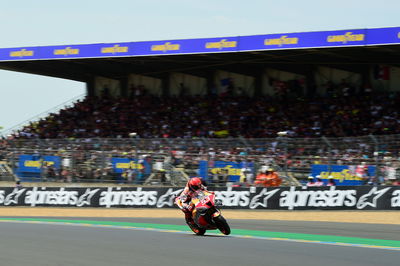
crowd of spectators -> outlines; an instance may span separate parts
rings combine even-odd
[[[39,121],[33,122],[13,135],[17,138],[39,138],[43,139],[66,138],[125,138],[131,136],[143,138],[202,138],[229,137],[264,138],[275,137],[279,131],[287,131],[291,137],[336,137],[391,134],[400,134],[400,115],[398,108],[400,101],[400,95],[393,94],[378,94],[350,95],[346,97],[336,97],[283,99],[267,97],[224,96],[204,97],[186,96],[177,98],[171,97],[159,97],[148,95],[139,96],[134,98],[112,98],[108,96],[97,98],[87,98],[76,103],[72,106]]]
[[[43,153],[42,143],[49,154],[70,158],[74,164],[54,173],[51,169],[44,169],[44,177],[68,182],[87,179],[103,180],[113,174],[108,163],[111,157],[122,157],[137,158],[142,155],[150,160],[157,156],[169,158],[171,165],[182,166],[195,176],[199,160],[239,162],[243,161],[254,162],[259,165],[272,165],[284,171],[308,173],[312,164],[331,164],[354,165],[364,161],[371,164],[379,162],[381,179],[376,177],[375,183],[381,183],[400,168],[398,161],[400,151],[392,145],[378,152],[371,141],[357,144],[349,142],[355,147],[342,149],[322,147],[322,140],[311,147],[310,143],[319,137],[340,137],[400,134],[400,114],[397,107],[400,103],[400,97],[397,93],[379,94],[369,91],[361,95],[352,93],[347,95],[304,98],[230,96],[226,95],[203,97],[185,96],[175,97],[159,97],[143,94],[127,98],[113,98],[106,95],[96,98],[86,98],[63,110],[39,121],[31,123],[7,139],[0,139],[0,158],[10,158],[10,148],[21,149],[12,156],[23,153],[23,149],[29,147],[25,154]],[[288,139],[306,138],[304,144],[285,144],[286,140],[277,137],[284,130]],[[245,145],[220,144],[228,137],[239,138]],[[134,182],[136,173],[127,171],[124,175],[129,182]],[[268,138],[268,141],[258,143],[248,142],[253,138]],[[18,141],[36,141],[36,144],[22,144],[18,147]],[[121,140],[120,145],[108,140],[114,139]],[[60,139],[72,141],[57,143]],[[213,142],[212,138],[219,138],[218,142]],[[55,140],[50,143],[43,139]]]

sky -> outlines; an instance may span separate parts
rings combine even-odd
[[[14,0],[2,2],[0,10],[0,48],[34,46],[141,41],[237,36],[261,34],[369,28],[400,26],[400,0],[338,0],[332,1],[310,0],[247,0],[199,0],[115,0],[111,1],[99,0],[71,0],[64,2],[49,0]],[[45,116],[49,111],[54,112],[85,94],[85,84],[80,82],[0,70],[0,134],[15,126],[26,124],[30,121],[38,119],[38,115]]]

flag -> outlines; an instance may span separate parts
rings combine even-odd
[[[231,78],[224,78],[220,80],[221,85],[221,89],[219,93],[220,96],[227,96],[233,93],[233,82]]]
[[[225,95],[228,91],[228,88],[230,84],[230,80],[229,78],[225,78],[220,80],[221,85],[221,89],[219,94],[221,95]]]
[[[230,79],[229,78],[225,78],[220,80],[221,81],[221,85],[223,86],[227,86],[226,87],[230,85]]]

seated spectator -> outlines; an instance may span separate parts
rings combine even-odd
[[[324,186],[324,182],[322,180],[319,176],[318,174],[317,179],[316,183],[315,181],[315,186],[320,187],[320,186]]]
[[[328,180],[327,186],[336,186],[336,183],[333,177],[334,176],[330,176],[329,175]]]
[[[16,189],[20,189],[23,188],[23,185],[22,185],[20,180],[18,180],[17,182],[16,180],[15,187]]]
[[[315,186],[314,177],[310,175],[309,177],[308,175],[308,182],[306,184],[307,187],[311,187]]]
[[[400,178],[397,178],[397,179],[393,181],[391,185],[394,186],[400,186]]]

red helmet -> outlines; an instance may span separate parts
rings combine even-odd
[[[200,178],[196,177],[195,177],[193,178],[192,178],[188,181],[188,185],[189,187],[192,191],[195,191],[201,188],[202,182]]]

